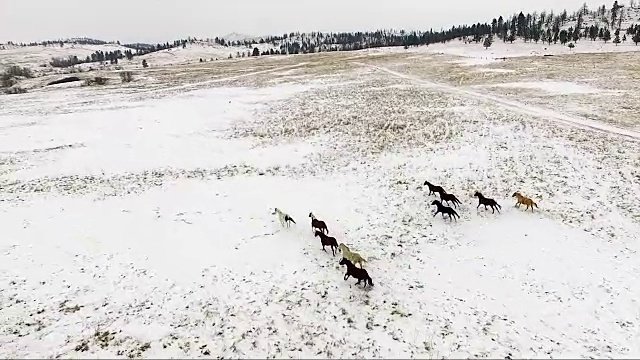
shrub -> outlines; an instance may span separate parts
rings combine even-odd
[[[21,76],[27,78],[33,78],[34,76],[32,72],[29,68],[25,67],[21,67],[16,65],[12,65],[5,69],[5,75],[16,77]]]
[[[17,80],[13,77],[6,75],[8,74],[2,74],[4,75],[0,76],[0,87],[6,88],[11,87],[16,84],[17,84]]]
[[[6,68],[4,72],[0,76],[0,87],[5,88],[10,88],[18,83],[18,77],[29,78],[33,78],[34,76],[32,72],[29,68],[13,65]]]
[[[22,94],[27,92],[27,90],[23,88],[19,87],[15,86],[17,87],[11,87],[5,90],[5,93],[10,95],[13,94]]]
[[[120,77],[123,83],[127,83],[132,81],[133,79],[133,73],[129,71],[122,71],[124,72],[120,72]]]
[[[93,78],[94,79],[89,78],[85,80],[85,84],[86,86],[99,85],[106,85],[106,84],[108,80],[107,78],[99,76],[97,76]]]

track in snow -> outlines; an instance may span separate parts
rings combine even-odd
[[[526,115],[530,115],[535,117],[548,119],[560,123],[580,128],[593,130],[616,134],[622,136],[635,140],[640,140],[640,132],[621,128],[609,125],[596,121],[581,117],[571,116],[558,113],[552,110],[524,104],[492,95],[485,94],[470,90],[418,78],[382,67],[358,62],[353,62],[355,63],[373,68],[387,73],[397,77],[412,81],[421,85],[430,87],[447,92],[453,93],[476,99],[480,99],[495,103],[506,109]]]

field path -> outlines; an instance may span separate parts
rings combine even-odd
[[[572,116],[558,113],[552,110],[530,105],[524,104],[497,96],[479,92],[454,86],[422,79],[395,71],[391,70],[387,68],[358,62],[353,62],[355,63],[373,68],[403,79],[409,80],[415,83],[440,90],[465,96],[469,98],[485,100],[499,105],[506,109],[526,115],[543,118],[564,124],[580,128],[601,131],[615,134],[636,140],[640,140],[640,132],[627,129],[620,128],[582,117]]]

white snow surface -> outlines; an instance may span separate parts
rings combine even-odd
[[[605,357],[640,357],[638,222],[638,132],[567,114],[555,107],[540,108],[503,97],[392,70],[407,58],[345,60],[343,53],[304,58],[304,68],[272,64],[276,72],[257,71],[223,81],[202,80],[205,88],[173,88],[174,92],[147,98],[117,92],[118,88],[59,88],[32,94],[0,97],[0,284],[0,357],[146,357],[318,358]],[[365,289],[343,278],[345,270],[311,233],[309,211],[327,223],[330,234],[364,256],[374,287]],[[433,215],[432,197],[422,185],[425,180],[441,185],[461,200],[458,223]],[[477,208],[476,189],[502,204],[501,214]],[[533,212],[514,208],[513,191],[531,196],[540,207]],[[277,206],[297,221],[289,228],[282,228],[272,213]],[[583,88],[566,91],[569,97]]]

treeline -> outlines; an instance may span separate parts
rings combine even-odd
[[[55,66],[70,66],[85,62],[102,62],[107,61],[114,63],[125,57],[130,60],[134,57],[168,49],[181,47],[185,48],[188,44],[199,43],[216,44],[227,47],[247,47],[247,51],[237,51],[235,57],[274,55],[301,54],[334,51],[347,51],[371,48],[404,46],[405,47],[444,43],[460,38],[467,42],[480,42],[489,37],[493,40],[494,36],[505,42],[513,42],[518,38],[526,42],[561,43],[574,43],[584,39],[618,43],[633,40],[637,45],[640,41],[640,29],[635,23],[622,30],[622,23],[628,16],[629,10],[615,0],[610,9],[603,5],[591,11],[585,3],[579,10],[570,15],[565,9],[561,12],[521,13],[506,17],[500,16],[489,22],[454,26],[447,29],[411,32],[382,30],[367,32],[358,32],[324,33],[320,32],[302,33],[298,32],[260,38],[229,41],[221,37],[203,40],[190,37],[170,42],[154,44],[132,43],[123,45],[129,50],[106,53],[98,52],[81,60],[74,56],[67,59],[55,59]],[[74,43],[103,44],[108,42],[90,39],[73,39]],[[257,44],[271,45],[271,49],[258,50]],[[47,46],[57,44],[56,40],[38,43]],[[637,10],[632,4],[630,9]]]
[[[162,44],[153,44],[137,43],[125,44],[121,45],[129,49],[123,51],[117,50],[108,52],[98,51],[95,52],[83,59],[76,56],[70,56],[67,58],[55,58],[50,61],[50,65],[54,67],[68,67],[84,63],[105,62],[117,65],[119,60],[126,58],[127,60],[131,60],[136,56],[140,56],[159,51],[180,47],[185,48],[187,44],[195,42],[197,40],[193,38],[189,38],[187,39],[176,40],[171,43],[167,42]],[[118,46],[121,42],[117,42]]]
[[[130,50],[126,50],[123,52],[118,50],[107,52],[97,51],[83,59],[76,56],[70,56],[67,58],[54,58],[50,61],[50,65],[54,67],[64,68],[84,63],[103,62],[108,62],[111,64],[118,64],[118,61],[124,58],[132,60],[134,56],[133,52]]]
[[[578,11],[570,14],[565,10],[559,13],[550,12],[532,13],[520,13],[507,17],[499,16],[490,22],[456,26],[438,31],[431,30],[427,31],[397,32],[380,30],[372,32],[338,33],[292,33],[268,37],[259,41],[251,40],[229,42],[217,37],[214,42],[221,45],[248,46],[259,43],[269,43],[280,48],[274,54],[292,54],[334,51],[349,51],[370,48],[404,46],[405,48],[447,42],[460,38],[467,42],[480,42],[484,39],[495,36],[504,42],[514,42],[517,38],[527,42],[559,43],[565,44],[585,39],[593,41],[600,40],[605,42],[612,41],[616,44],[630,40],[638,44],[640,40],[640,25],[632,24],[623,30],[622,24],[626,14],[625,7],[614,1],[610,9],[603,5],[592,11],[585,3]],[[585,26],[585,20],[590,20],[591,25]],[[266,51],[258,55],[267,55]],[[256,56],[255,50],[251,56]]]
[[[119,41],[110,42],[88,38],[72,38],[74,39],[56,40],[50,40],[38,42],[28,42],[30,43],[8,41],[7,45],[16,47],[39,46],[57,46],[64,47],[66,43],[66,45],[93,45],[120,44]]]
[[[159,44],[153,45],[140,43],[132,44],[121,45],[130,49],[124,51],[118,50],[106,52],[99,50],[83,58],[74,55],[66,58],[53,58],[50,62],[50,66],[63,68],[85,63],[106,62],[117,65],[119,60],[126,58],[128,60],[132,60],[135,56],[139,56],[162,50],[178,47],[186,47],[186,44],[194,40],[177,40],[172,43]]]
[[[388,32],[384,31],[348,33],[314,33],[308,34],[292,33],[270,39],[281,43],[280,49],[286,53],[311,53],[321,51],[345,51],[379,47],[402,46],[407,47],[443,43],[459,38],[472,42],[479,42],[489,36],[496,36],[504,42],[514,42],[517,38],[527,42],[566,43],[579,41],[580,39],[601,40],[606,42],[612,40],[615,44],[629,40],[626,36],[631,36],[635,44],[640,43],[638,25],[631,24],[627,29],[622,29],[622,24],[626,14],[624,6],[615,1],[609,11],[604,5],[591,12],[585,3],[578,11],[568,15],[566,10],[556,14],[554,12],[526,13],[521,12],[508,17],[499,16],[488,23],[456,26],[439,31]],[[592,20],[593,24],[585,26],[585,20]],[[626,31],[621,34],[621,29]]]

